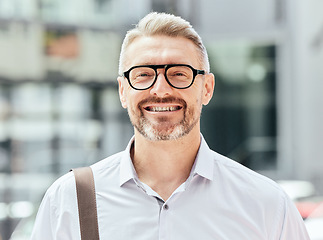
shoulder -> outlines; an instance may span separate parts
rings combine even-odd
[[[94,174],[99,172],[112,170],[116,168],[120,165],[121,160],[123,157],[125,153],[124,150],[123,152],[119,152],[104,159],[91,165],[92,171],[93,169]]]
[[[73,172],[71,171],[58,178],[48,189],[45,195],[48,198],[54,200],[51,202],[55,203],[67,201],[69,201],[71,198],[74,199],[76,198],[76,193],[75,178]],[[104,159],[92,165],[91,166],[92,169],[95,177],[96,176],[101,173],[99,172],[115,169],[113,168],[119,167],[118,166],[120,162],[122,153],[120,152]]]
[[[273,180],[254,171],[233,160],[222,155],[212,151],[214,158],[214,178],[219,180],[223,183],[229,186],[239,192],[244,196],[255,197],[269,203],[275,201],[276,203],[284,201],[287,196],[280,186]]]
[[[215,185],[221,189],[222,195],[235,206],[236,206],[240,209],[244,209],[255,219],[266,219],[268,232],[280,232],[280,228],[284,225],[284,220],[290,213],[288,213],[288,209],[292,209],[294,215],[297,215],[297,212],[293,206],[292,202],[284,191],[277,183],[267,177],[260,174],[246,167],[235,161],[214,152],[214,179],[219,183]]]
[[[265,223],[265,230],[267,235],[272,237],[268,239],[308,239],[304,225],[301,217],[295,206],[283,189],[274,181],[248,168],[233,160],[212,151],[214,167],[213,183],[216,188],[216,194],[221,195],[221,199],[226,199],[226,203],[229,203],[231,209],[235,209],[238,213],[242,211],[244,215],[250,216],[250,219],[254,219],[260,223]]]
[[[46,191],[44,199],[46,199],[50,202],[53,207],[59,207],[60,203],[73,200],[74,202],[76,198],[76,194],[75,181],[74,174],[71,172],[69,172],[64,175],[58,178]]]

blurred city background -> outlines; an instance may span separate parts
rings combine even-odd
[[[201,130],[211,148],[280,183],[295,201],[309,229],[312,239],[322,239],[323,219],[322,203],[323,185],[323,1],[319,0],[225,0],[34,0],[0,0],[0,240],[28,239],[37,209],[45,191],[53,181],[74,167],[89,165],[125,148],[133,132],[126,112],[119,103],[116,78],[121,42],[127,30],[133,27],[141,17],[152,11],[162,11],[182,16],[189,21],[200,34],[208,50],[212,72],[218,77],[214,97],[208,106],[203,109]]]

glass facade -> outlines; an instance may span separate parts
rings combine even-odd
[[[216,84],[215,94],[210,106],[205,107],[202,114],[202,132],[212,148],[223,154],[232,158],[250,168],[256,170],[276,170],[276,138],[277,134],[276,119],[276,71],[275,66],[276,62],[275,45],[256,45],[251,42],[246,42],[236,41],[234,42],[218,43],[208,46],[212,71],[216,74],[217,83]]]
[[[12,203],[29,202],[36,209],[46,188],[59,176],[66,173],[72,168],[91,164],[107,156],[123,149],[132,135],[133,131],[128,119],[127,113],[120,106],[116,84],[89,83],[85,84],[69,81],[51,82],[47,80],[40,83],[31,82],[25,83],[10,83],[5,87],[1,83],[1,106],[3,106],[1,115],[0,166],[0,176],[2,180],[0,186],[1,196],[0,200],[1,206],[6,203],[6,210],[2,210],[2,217],[0,221],[1,232],[14,228],[21,215],[9,215],[8,211]]]

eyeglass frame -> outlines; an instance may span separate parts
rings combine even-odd
[[[161,65],[140,65],[131,67],[130,69],[124,72],[122,76],[126,78],[127,79],[129,84],[133,89],[142,91],[150,88],[156,83],[158,76],[158,74],[157,69],[161,69],[162,68],[165,70],[164,75],[165,78],[168,84],[172,87],[176,89],[186,89],[192,86],[194,82],[196,76],[200,74],[203,75],[207,74],[206,73],[206,71],[193,68],[193,67],[187,64],[165,64]],[[155,72],[155,78],[150,86],[142,89],[141,88],[137,88],[132,85],[130,80],[129,77],[130,71],[136,68],[140,68],[138,67],[147,67],[153,69]],[[166,74],[168,69],[172,67],[176,67],[177,66],[182,66],[187,67],[191,69],[193,73],[193,78],[188,86],[184,87],[177,87],[172,84],[168,79]]]

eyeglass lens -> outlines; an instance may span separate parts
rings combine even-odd
[[[192,69],[186,66],[174,66],[167,69],[165,74],[167,79],[172,86],[179,88],[186,88],[192,83],[194,75]],[[156,72],[153,68],[147,67],[139,67],[131,70],[129,74],[129,79],[131,83],[131,85],[138,89],[144,89],[148,88],[154,83],[156,76]]]

